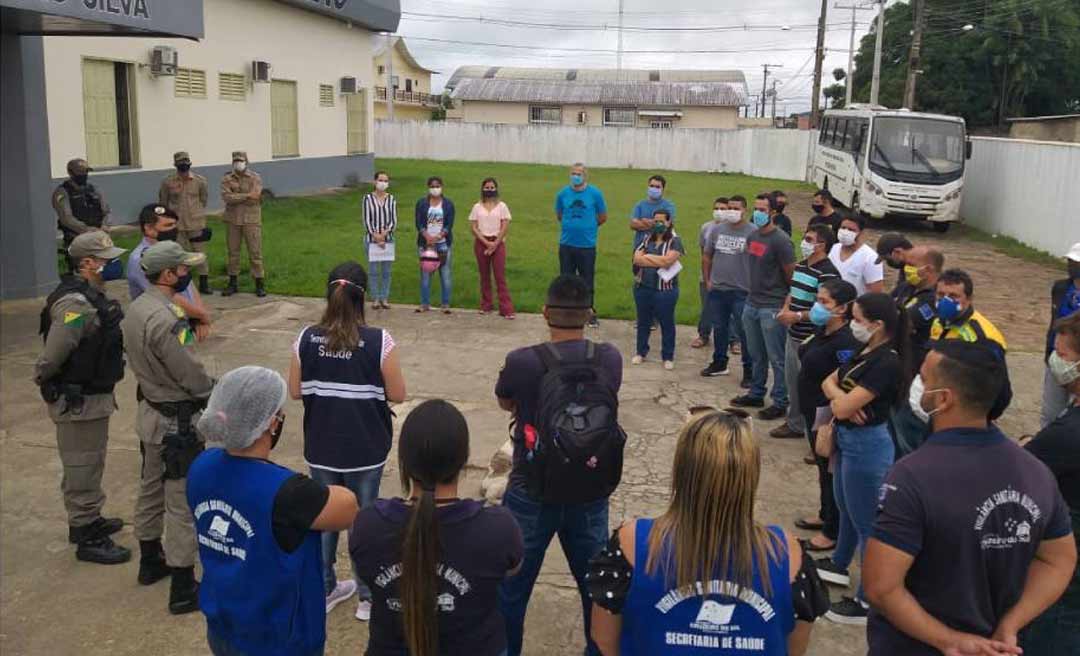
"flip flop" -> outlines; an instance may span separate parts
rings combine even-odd
[[[817,552],[830,551],[836,548],[836,544],[835,540],[830,546],[824,547],[820,546],[813,543],[813,538],[810,540],[802,541],[803,547],[806,550],[812,552]]]
[[[808,520],[799,518],[801,519],[796,520],[794,524],[797,528],[805,530],[821,530],[823,527],[823,522],[819,520]]]

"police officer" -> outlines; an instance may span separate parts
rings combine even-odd
[[[190,269],[206,260],[204,254],[184,251],[176,241],[162,241],[151,246],[143,253],[140,264],[152,286],[131,303],[123,323],[125,349],[139,386],[136,428],[143,456],[141,484],[135,511],[135,533],[140,543],[141,557],[138,578],[140,584],[147,585],[172,575],[168,610],[175,615],[198,610],[198,584],[194,578],[195,545],[194,521],[185,497],[187,467],[203,449],[203,442],[194,429],[200,411],[205,405],[214,383],[192,352],[195,336],[182,308],[172,302],[173,295],[184,291],[191,281]],[[164,532],[164,550],[161,539]]]
[[[123,315],[118,303],[105,297],[103,282],[119,278],[123,273],[119,258],[126,250],[114,246],[107,232],[93,231],[74,238],[68,251],[74,271],[63,276],[59,285],[48,297],[41,315],[41,331],[46,345],[35,366],[35,382],[40,388],[56,430],[59,456],[63,467],[61,489],[68,518],[70,542],[77,544],[76,559],[105,565],[130,561],[131,551],[115,544],[109,536],[122,528],[123,520],[102,518],[101,511],[106,498],[101,485],[105,465],[109,420],[116,407],[113,389],[124,373],[123,339],[119,328]]]
[[[159,203],[175,213],[178,218],[178,231],[177,240],[184,249],[206,254],[207,244],[212,234],[206,223],[206,210],[208,199],[208,184],[206,178],[191,171],[191,158],[187,152],[181,151],[174,154],[174,163],[177,172],[168,176],[162,181],[159,191]],[[198,275],[198,291],[205,295],[212,294],[208,280],[208,266],[205,262],[196,268]]]
[[[93,229],[99,229],[107,222],[110,210],[101,193],[88,181],[89,173],[93,170],[83,158],[71,159],[67,164],[68,179],[54,190],[52,197],[52,205],[57,214],[58,227],[62,232],[65,247],[69,247],[76,236]]]
[[[241,243],[246,244],[257,296],[262,297],[266,295],[263,278],[264,274],[261,250],[261,196],[263,187],[260,175],[248,169],[248,159],[245,151],[234,151],[232,155],[232,170],[225,175],[221,183],[221,193],[225,205],[224,218],[227,225],[228,271],[229,279],[227,287],[221,292],[224,297],[237,293],[237,279],[240,268]]]

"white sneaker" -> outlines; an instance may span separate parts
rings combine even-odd
[[[643,363],[645,359],[642,355],[636,355],[632,357],[631,362],[632,365],[639,365]]]
[[[344,580],[338,582],[335,587],[326,598],[326,613],[328,614],[338,605],[353,595],[357,592],[357,585],[355,581],[351,580]]]
[[[664,369],[670,371],[674,369],[674,362],[669,360],[668,361],[664,361],[663,366]]]
[[[370,600],[362,600],[358,603],[355,615],[357,620],[366,622],[370,620],[372,605]]]

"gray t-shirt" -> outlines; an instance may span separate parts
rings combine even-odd
[[[710,281],[714,290],[731,291],[749,291],[750,285],[749,257],[746,250],[748,237],[755,232],[756,228],[748,223],[737,225],[725,223],[715,223],[703,227],[699,244],[704,254],[708,248],[712,253],[712,265],[710,273]]]
[[[750,262],[750,294],[747,302],[758,308],[778,308],[782,306],[789,290],[789,286],[784,270],[784,265],[794,265],[795,261],[791,238],[779,228],[766,235],[757,230],[748,238],[746,247]]]

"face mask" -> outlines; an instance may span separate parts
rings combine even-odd
[[[172,286],[176,293],[183,293],[187,289],[193,277],[189,271],[188,273],[178,277],[177,281]]]
[[[380,180],[375,182],[375,189],[379,191],[386,191],[389,186],[389,182]]]
[[[885,261],[886,265],[893,269],[899,269],[903,267],[902,263],[895,261],[890,258],[886,258]]]
[[[819,302],[815,302],[809,312],[809,318],[812,323],[817,326],[825,326],[832,317],[833,319],[833,313]]]
[[[246,162],[241,161],[233,162],[233,170],[238,173],[242,173],[246,170],[247,166]]]
[[[752,218],[754,225],[760,228],[767,226],[770,222],[769,216],[766,212],[759,210],[755,210],[753,213]]]
[[[430,187],[429,192],[430,196],[437,198],[442,195],[442,187]]]
[[[1080,280],[1080,263],[1072,263],[1070,262],[1068,266],[1068,275],[1070,279],[1075,280]]]
[[[109,261],[97,270],[103,281],[117,280],[124,277],[123,264],[120,259],[114,259]]]
[[[278,416],[278,424],[276,428],[271,431],[271,450],[273,450],[277,445],[283,433],[284,421],[284,416]]]
[[[783,211],[786,207],[786,202],[778,202],[776,203],[777,211],[779,212],[783,212]]]
[[[1065,360],[1056,351],[1052,351],[1048,363],[1051,373],[1055,381],[1061,386],[1068,386],[1080,378],[1080,361],[1073,362]]]
[[[166,231],[158,231],[157,241],[176,241],[178,234],[178,228],[174,228]]]
[[[663,190],[660,188],[652,187],[648,187],[647,192],[648,198],[652,200],[657,200],[662,196]]]
[[[486,189],[482,191],[482,198],[494,198],[498,196],[498,190],[490,190]]]
[[[714,209],[712,214],[713,220],[718,222],[722,221],[726,221],[725,213],[727,210]]]
[[[923,399],[925,395],[943,391],[943,389],[925,390],[925,384],[921,377],[918,373],[911,383],[909,390],[909,406],[915,416],[921,421],[926,424],[931,424],[932,416],[940,411],[940,408],[935,408],[928,410],[923,406]]]
[[[75,175],[71,176],[74,183],[79,186],[86,186],[88,179],[88,174],[83,174],[79,175]]]
[[[814,212],[819,215],[824,211],[825,207],[823,204],[812,204],[811,207]]]
[[[183,173],[187,173],[191,167],[191,163],[181,163],[176,165],[178,172]]]
[[[865,344],[869,342],[875,332],[877,332],[877,328],[869,328],[858,322],[852,321],[850,325],[854,338],[861,343]]]
[[[584,176],[579,174],[571,174],[570,177],[571,184],[574,186],[581,186],[584,182]]]
[[[668,229],[666,225],[659,221],[655,221],[652,229],[652,233],[656,235],[660,235],[665,233]]]
[[[946,296],[938,300],[936,308],[937,315],[942,322],[947,323],[956,318],[961,312],[958,302],[950,297]]]
[[[858,235],[856,232],[842,227],[837,234],[838,242],[845,246],[851,246],[856,242]]]
[[[801,248],[802,254],[804,258],[808,258],[812,256],[816,250],[817,244],[804,241],[801,244]]]
[[[918,286],[923,282],[923,278],[919,274],[919,268],[912,265],[905,265],[903,268],[905,279],[911,286]]]

